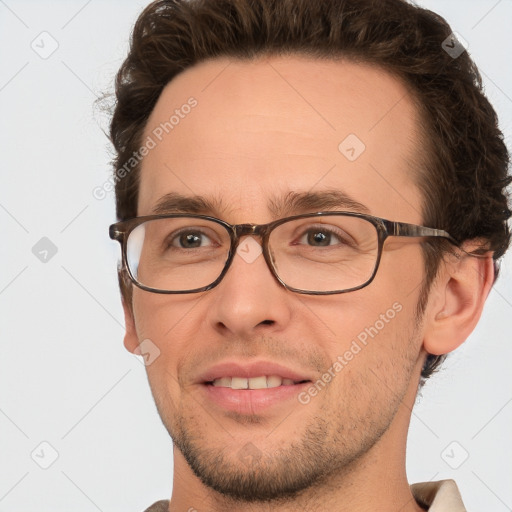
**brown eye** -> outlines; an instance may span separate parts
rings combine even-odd
[[[320,231],[309,231],[307,235],[307,241],[309,245],[318,246],[326,246],[330,245],[331,239],[331,234]]]
[[[175,241],[179,247],[186,248],[194,248],[201,247],[203,241],[204,235],[196,233],[181,233],[173,242]],[[177,245],[174,242],[173,245]]]

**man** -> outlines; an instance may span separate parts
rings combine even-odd
[[[171,499],[154,504],[149,511],[434,511],[465,511],[454,481],[408,485],[405,470],[405,446],[411,411],[419,385],[435,371],[445,355],[460,346],[475,327],[510,239],[506,221],[511,216],[505,193],[509,157],[492,108],[482,93],[478,71],[444,19],[401,0],[231,0],[217,1],[178,0],[153,2],[141,15],[135,27],[130,52],[116,79],[117,100],[110,133],[116,150],[115,171],[118,223],[111,227],[111,236],[123,245],[120,279],[126,323],[125,347],[145,357],[149,381],[159,412],[174,442],[174,485]]]

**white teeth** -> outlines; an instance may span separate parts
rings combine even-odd
[[[232,379],[231,386],[229,386],[233,389],[246,389],[249,387],[248,384],[248,379],[246,378],[233,377]]]
[[[260,376],[251,378],[233,377],[223,377],[214,380],[212,384],[217,387],[227,387],[233,389],[262,389],[278,387],[282,385],[288,386],[294,384],[294,380],[272,375],[274,376]]]
[[[267,378],[264,376],[260,376],[262,377],[257,377],[248,379],[248,387],[251,389],[266,389],[267,387]]]
[[[267,379],[267,386],[268,388],[272,388],[276,387],[281,386],[282,382],[283,382],[282,378],[278,376],[268,376]]]
[[[217,379],[214,381],[214,385],[222,387],[231,387],[231,378],[227,377],[224,377]]]

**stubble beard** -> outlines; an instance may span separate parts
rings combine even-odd
[[[213,444],[208,435],[205,419],[201,417],[201,409],[194,400],[188,400],[188,406],[176,407],[168,401],[169,397],[152,390],[159,413],[176,447],[181,453],[194,473],[202,483],[233,503],[271,503],[275,505],[293,501],[307,492],[321,495],[321,490],[339,484],[347,474],[365,464],[365,456],[389,428],[405,395],[417,362],[417,354],[411,347],[417,338],[421,321],[416,317],[407,332],[401,335],[409,339],[409,349],[399,357],[390,361],[391,368],[383,369],[376,382],[374,369],[367,368],[344,383],[345,394],[338,398],[338,407],[331,401],[325,400],[323,404],[302,428],[298,441],[291,441],[283,432],[288,421],[294,426],[293,412],[274,432],[283,436],[279,446],[270,448],[271,442],[259,447],[247,440],[245,445],[235,444],[229,447],[230,438],[225,429],[214,421],[209,422],[209,428],[217,429],[225,438],[225,444]],[[384,401],[367,386],[373,380],[375,386],[386,388]],[[239,416],[239,423],[245,426],[250,423],[259,424],[258,418]],[[357,413],[358,405],[362,395],[366,398],[366,407]],[[392,374],[402,376],[399,386],[393,380]],[[271,440],[275,433],[271,433],[266,440]],[[333,380],[345,377],[337,375]]]

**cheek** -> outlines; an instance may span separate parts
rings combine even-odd
[[[192,294],[188,296],[156,294],[134,289],[133,301],[133,305],[136,327],[139,339],[150,338],[157,342],[168,345],[172,340],[175,345],[183,335],[183,330],[190,322],[194,314],[194,306],[200,301],[201,297],[197,295]],[[180,336],[176,336],[179,331]]]
[[[327,403],[336,397],[342,397],[342,402],[354,409],[354,417],[364,417],[379,422],[374,416],[375,411],[386,411],[390,413],[396,409],[397,404],[403,397],[421,353],[421,334],[417,331],[414,320],[415,310],[415,302],[405,304],[403,299],[392,302],[388,298],[384,301],[379,301],[379,305],[366,303],[369,307],[365,313],[359,311],[353,315],[349,335],[338,338],[337,346],[329,349],[335,375],[331,391],[332,395]],[[341,403],[340,411],[346,413]],[[360,313],[359,318],[354,318]]]
[[[183,297],[148,293],[142,290],[135,290],[133,299],[134,315],[137,334],[139,340],[151,340],[147,343],[158,356],[145,368],[154,394],[166,394],[175,395],[180,388],[178,366],[194,346],[192,342],[200,336],[201,321],[197,317],[196,306],[201,297],[195,296]]]
[[[358,341],[363,344],[375,338],[390,338],[392,345],[399,334],[414,324],[417,303],[422,283],[422,275],[415,274],[411,277],[404,264],[386,263],[379,270],[373,282],[363,289],[345,294],[331,296],[327,299],[302,299],[316,318],[317,325],[319,319],[326,328],[325,333],[331,347],[344,346],[354,340]],[[311,318],[311,322],[315,322],[315,318]]]
[[[192,324],[198,324],[197,320],[193,321],[194,306],[199,299],[191,296],[186,298],[178,296],[163,295],[150,293],[138,289],[134,290],[133,305],[137,336],[140,341],[151,340],[145,344],[150,347],[156,355],[146,367],[148,381],[159,412],[165,418],[164,422],[168,427],[173,424],[174,418],[182,408],[183,387],[180,383],[179,365],[181,360],[187,357],[188,352],[192,346],[191,342],[198,333],[194,331]]]
[[[381,387],[400,372],[400,368],[409,368],[417,361],[421,351],[421,332],[416,333],[416,312],[419,295],[423,284],[424,270],[420,247],[408,245],[384,254],[377,275],[370,285],[360,290],[318,301],[311,300],[307,307],[324,323],[326,336],[320,341],[328,354],[333,366],[337,361],[338,374],[344,374],[347,379],[369,378],[378,387],[378,378],[382,378]],[[372,376],[373,370],[379,376]]]

